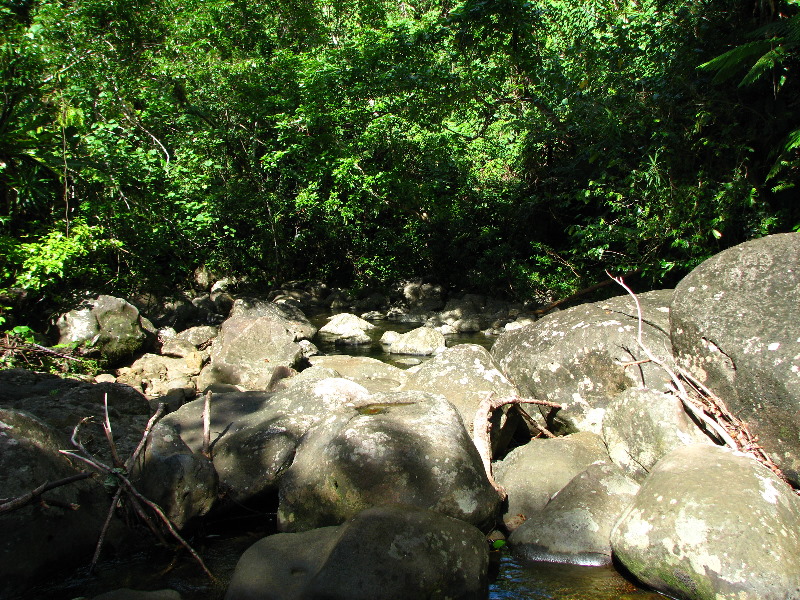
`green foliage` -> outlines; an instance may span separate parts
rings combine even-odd
[[[105,263],[102,254],[106,252],[121,249],[121,242],[105,237],[101,226],[92,226],[80,221],[72,222],[69,233],[55,229],[50,231],[32,242],[22,242],[11,252],[20,262],[15,275],[14,286],[35,291],[39,291],[56,283],[67,276],[73,280],[96,281],[104,275],[103,267]]]
[[[800,219],[790,198],[796,182],[800,141],[795,77],[798,24],[794,2],[780,7],[785,17],[757,23],[745,3],[734,0],[702,5],[684,0],[621,2],[610,0],[467,0],[393,4],[366,0],[340,2],[208,0],[181,3],[79,0],[70,4],[42,3],[0,11],[3,106],[0,128],[0,290],[14,285],[52,296],[75,284],[128,291],[140,286],[171,290],[200,264],[270,284],[286,278],[319,277],[348,285],[366,285],[424,273],[453,285],[548,299],[595,282],[605,269],[641,271],[650,284],[666,285],[714,252],[754,236],[793,229]],[[745,89],[729,84],[741,72]]]

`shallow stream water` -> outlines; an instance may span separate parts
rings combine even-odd
[[[118,560],[102,560],[93,574],[88,576],[86,568],[71,571],[60,577],[54,573],[53,579],[24,596],[44,600],[65,600],[91,597],[110,590],[126,587],[141,590],[173,589],[181,593],[184,600],[222,600],[239,556],[255,541],[275,531],[274,512],[257,515],[215,519],[189,540],[218,579],[216,583],[211,582],[186,552],[176,555],[171,551],[153,547]],[[612,567],[588,567],[547,563],[523,563],[505,551],[496,556],[497,568],[490,585],[488,600],[663,600],[663,596],[639,588]],[[404,361],[409,358],[390,355],[377,343],[385,330],[406,332],[420,325],[381,321],[370,334],[376,342],[369,347],[345,347],[315,339],[315,343],[323,353],[368,356],[405,368],[410,365]],[[477,333],[452,336],[447,345],[466,343],[479,344],[489,349],[496,339]],[[326,317],[311,319],[318,328],[326,322]]]

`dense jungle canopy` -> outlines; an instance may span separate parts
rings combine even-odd
[[[669,285],[708,255],[751,238],[800,228],[800,113],[798,0],[257,0],[3,0],[0,9],[2,90],[0,122],[0,292],[23,287],[31,296],[57,296],[75,288],[127,292],[137,288],[174,289],[199,266],[269,284],[292,278],[320,278],[343,285],[369,286],[417,274],[461,288],[489,290],[522,298],[566,293],[602,279],[605,268],[618,273],[638,271],[650,285]]]

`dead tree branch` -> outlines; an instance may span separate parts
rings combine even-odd
[[[78,451],[60,450],[61,453],[85,462],[100,472],[115,479],[118,489],[111,506],[112,512],[121,496],[120,492],[127,494],[132,505],[141,518],[156,532],[154,527],[139,504],[144,504],[154,512],[162,522],[174,539],[188,551],[212,581],[216,580],[200,556],[177,531],[170,520],[159,506],[142,495],[135,487],[127,476],[126,468],[117,467],[113,468],[101,462],[88,452],[81,442],[78,436],[80,427],[91,418],[84,418],[74,428],[71,441]],[[156,415],[152,417],[145,431],[142,440],[126,464],[133,465],[138,454],[142,449],[159,413],[163,411],[163,405],[160,405]],[[100,543],[104,537],[107,526],[103,527]],[[100,555],[97,548],[94,555]],[[108,516],[107,522],[111,520]]]
[[[790,485],[786,477],[775,463],[771,460],[744,423],[729,411],[722,400],[684,369],[679,369],[680,375],[655,356],[642,341],[642,312],[638,297],[624,282],[621,277],[614,277],[609,274],[634,300],[637,310],[638,324],[637,343],[650,361],[659,365],[670,376],[672,392],[681,400],[687,412],[710,428],[723,443],[732,449],[747,454],[771,470],[783,481]],[[683,381],[690,385],[695,394],[690,393]]]
[[[492,426],[491,419],[494,412],[501,407],[509,404],[516,405],[530,403],[557,409],[564,408],[559,404],[542,400],[521,398],[516,396],[500,398],[494,398],[494,393],[491,392],[480,402],[473,421],[473,441],[481,457],[487,477],[489,481],[502,499],[506,498],[507,494],[503,487],[498,484],[493,476],[491,462],[491,430]]]
[[[637,312],[637,343],[649,360],[660,366],[670,377],[675,393],[690,414],[705,424],[717,434],[721,440],[733,450],[739,449],[736,443],[723,428],[703,411],[693,404],[683,383],[674,371],[662,360],[656,357],[653,353],[644,343],[642,338],[643,322],[641,306],[638,298],[621,277],[615,277],[607,272],[610,278],[621,286],[634,300]]]
[[[46,492],[65,485],[91,477],[95,473],[87,472],[82,472],[75,475],[52,482],[46,482],[33,490],[23,495],[0,504],[0,514],[10,512],[21,508],[31,503],[37,498]]]

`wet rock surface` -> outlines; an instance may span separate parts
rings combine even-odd
[[[249,600],[268,597],[278,600],[293,600],[303,598],[319,598],[365,600],[405,600],[409,598],[461,598],[465,600],[485,598],[487,593],[488,550],[482,532],[464,522],[444,516],[437,512],[403,505],[386,505],[364,510],[339,527],[327,527],[300,533],[280,534],[265,538],[246,551],[239,563],[225,600]]]

